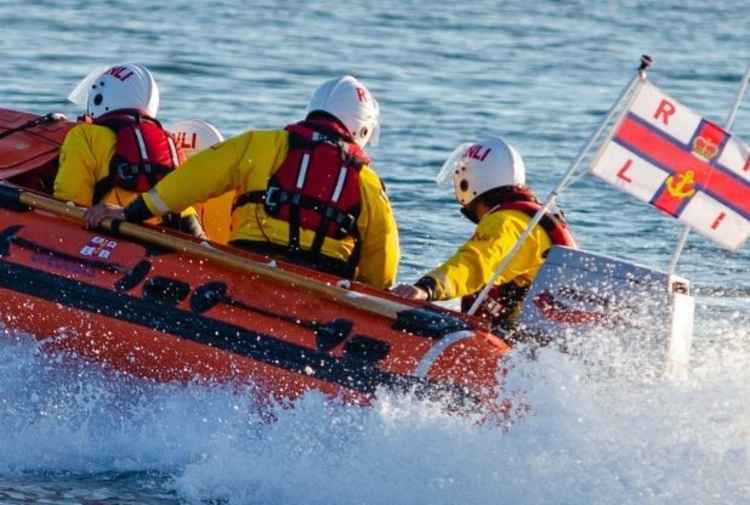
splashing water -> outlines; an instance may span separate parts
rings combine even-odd
[[[637,373],[611,374],[607,381],[596,367],[550,348],[539,351],[533,359],[521,351],[509,359],[506,394],[528,405],[528,413],[514,420],[510,429],[476,424],[475,420],[447,415],[438,405],[405,395],[381,394],[372,408],[347,407],[313,392],[306,395],[292,408],[276,408],[273,423],[265,422],[248,395],[224,386],[154,384],[125,377],[66,356],[43,354],[32,339],[14,334],[14,345],[0,347],[0,439],[2,443],[0,474],[19,476],[38,473],[66,482],[86,474],[152,483],[173,502],[352,504],[437,503],[740,503],[750,495],[747,471],[750,456],[749,349],[705,355],[689,381],[681,383],[637,379]]]
[[[19,504],[34,500],[61,503],[357,504],[732,504],[750,503],[750,320],[748,316],[748,247],[732,255],[692,235],[679,271],[698,285],[697,329],[689,380],[669,383],[655,374],[648,351],[616,341],[582,343],[573,355],[546,348],[532,360],[519,353],[509,362],[508,393],[531,410],[506,430],[447,415],[438,406],[407,396],[382,396],[370,410],[343,406],[312,393],[302,398],[294,409],[276,409],[276,422],[269,425],[248,396],[222,386],[155,384],[132,379],[64,355],[45,355],[27,335],[0,334],[0,503]],[[64,100],[72,85],[95,66],[120,61],[141,61],[153,70],[163,93],[160,116],[165,122],[194,117],[212,121],[227,137],[254,126],[275,129],[299,118],[311,90],[326,78],[352,72],[369,84],[383,111],[383,139],[372,154],[388,188],[402,235],[401,281],[413,281],[450,254],[473,230],[460,216],[451,195],[433,186],[435,173],[453,147],[487,131],[503,135],[523,153],[530,183],[542,197],[553,187],[630,76],[641,52],[655,57],[652,79],[680,101],[719,122],[725,115],[747,60],[747,34],[738,21],[747,3],[733,0],[712,3],[685,1],[584,3],[475,1],[444,4],[408,1],[354,2],[310,1],[287,9],[263,0],[157,3],[134,0],[98,3],[63,0],[56,2],[0,2],[4,47],[3,106],[36,112],[61,111],[74,118],[81,111]],[[652,265],[665,265],[680,229],[672,222],[592,179],[584,179],[560,199],[584,248]],[[740,110],[734,133],[750,139],[749,108]]]

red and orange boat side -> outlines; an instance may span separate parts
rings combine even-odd
[[[347,304],[310,287],[341,284],[338,278],[280,262],[271,266],[267,258],[216,245],[207,246],[226,255],[264,266],[252,274],[195,255],[178,244],[195,242],[188,238],[164,232],[176,248],[167,248],[116,234],[87,231],[76,221],[50,212],[19,205],[17,186],[0,187],[0,305],[0,317],[6,327],[25,331],[43,340],[49,349],[70,351],[127,373],[160,381],[186,381],[203,380],[254,384],[258,391],[282,398],[295,398],[310,388],[365,404],[379,387],[412,388],[423,394],[444,394],[464,404],[493,403],[499,392],[498,360],[510,349],[503,341],[483,329],[481,322],[437,307],[410,305],[383,292],[354,283],[346,284]],[[4,167],[25,163],[21,155],[10,161],[8,139],[33,144],[35,128],[0,139],[0,178]],[[357,296],[404,306],[391,318],[356,303]],[[8,122],[9,111],[0,111],[0,129],[7,131],[30,119],[27,114]],[[263,272],[288,271],[306,282],[284,282]],[[66,132],[66,124],[58,124],[52,132]],[[45,156],[41,167],[55,163]],[[46,135],[44,142],[60,142]]]

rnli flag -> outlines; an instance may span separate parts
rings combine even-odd
[[[611,138],[602,145],[591,164],[591,173],[689,225],[705,236],[732,250],[737,250],[750,235],[750,148],[738,138],[714,123],[702,117],[665,94],[651,83],[643,81],[635,92],[625,112],[614,128]]]

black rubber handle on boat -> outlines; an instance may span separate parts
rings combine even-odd
[[[470,326],[463,320],[446,313],[434,311],[428,308],[416,308],[399,312],[396,320],[392,326],[393,329],[410,333],[434,339],[440,339],[449,334],[461,331],[469,330]]]
[[[0,140],[15,133],[47,123],[67,119],[62,113],[54,113],[49,113],[29,121],[19,126],[0,133]]]
[[[20,188],[2,183],[0,181],[0,207],[10,210],[21,211],[29,210],[29,207],[21,203],[20,199],[22,192]]]
[[[288,322],[314,331],[316,335],[316,343],[318,350],[327,351],[335,347],[348,337],[352,331],[354,325],[352,321],[345,319],[338,319],[325,323],[303,319],[288,315],[277,313],[261,307],[254,306],[233,298],[227,294],[228,287],[224,282],[217,281],[207,283],[195,289],[190,300],[191,310],[200,314],[221,303],[231,306]]]
[[[22,225],[13,225],[1,231],[0,232],[0,258],[8,256],[10,249],[10,245],[13,239],[18,232],[22,229]]]

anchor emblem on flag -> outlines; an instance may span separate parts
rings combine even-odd
[[[677,175],[678,179],[676,181],[674,176],[669,176],[665,182],[667,191],[672,197],[681,199],[692,196],[696,193],[695,184],[695,175],[692,170],[688,170]]]
[[[726,129],[687,108],[647,81],[643,81],[613,129],[609,138],[592,158],[591,172],[610,183],[689,225],[709,238],[732,250],[737,250],[750,234],[750,147]]]

